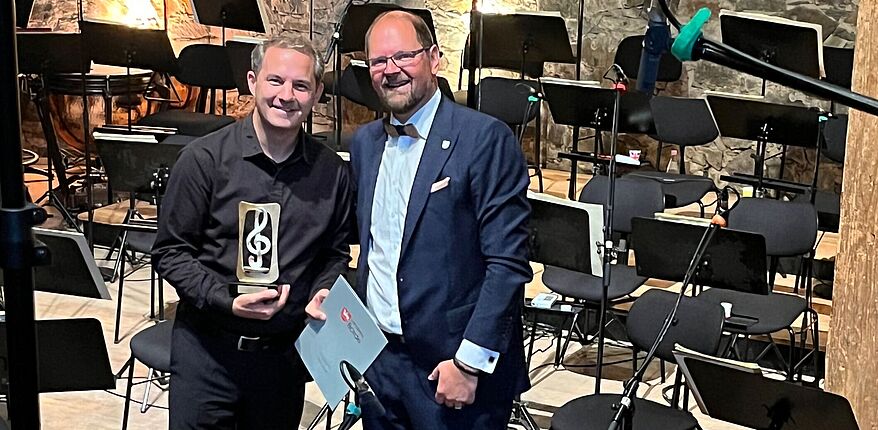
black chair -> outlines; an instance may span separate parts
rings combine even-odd
[[[724,311],[720,306],[688,297],[683,297],[674,322],[656,352],[656,357],[671,362],[675,361],[673,354],[674,345],[678,344],[704,354],[716,355],[723,332]],[[650,350],[664,321],[675,303],[676,294],[652,288],[636,300],[630,310],[626,324],[631,342],[637,349]],[[555,412],[551,424],[551,430],[586,429],[606,429],[616,412],[612,405],[620,400],[620,394],[601,394],[581,397],[568,402]],[[633,429],[689,430],[699,428],[698,423],[690,412],[636,397],[634,402]],[[677,371],[678,382],[682,378]]]
[[[632,230],[631,219],[635,217],[643,217],[652,218],[656,212],[662,212],[664,208],[661,186],[656,182],[633,178],[621,177],[616,182],[614,209],[614,233],[626,241]],[[585,304],[587,308],[598,308],[602,294],[602,277],[553,266],[546,266],[542,276],[543,283],[551,291]],[[648,279],[636,274],[636,268],[627,265],[627,254],[619,257],[621,264],[611,265],[611,282],[606,296],[610,306],[631,300],[630,295]],[[585,185],[579,198],[580,202],[605,205],[609,178],[604,176],[595,176]],[[580,313],[575,313],[566,339],[559,355],[555,359],[555,366],[559,365],[567,349],[572,333],[576,330]],[[603,238],[591,238],[600,242]]]
[[[216,90],[233,90],[236,86],[226,48],[220,45],[195,44],[184,47],[178,58],[178,70],[175,76],[179,82],[200,89],[194,112],[175,109],[164,110],[146,116],[138,121],[138,125],[158,127],[176,128],[179,134],[190,136],[203,136],[234,122],[234,118],[225,115],[225,105],[223,105],[223,115],[215,115]],[[205,113],[208,95],[210,95],[209,113]]]
[[[533,102],[529,100],[530,95],[540,92],[540,85],[538,81],[523,79],[513,79],[497,77],[486,77],[480,81],[477,87],[481,92],[481,96],[479,110],[500,120],[509,125],[519,138],[519,146],[523,137],[522,128],[535,120],[534,146],[533,161],[528,167],[534,169],[534,176],[537,176],[539,183],[539,192],[543,192],[543,179],[541,169],[540,151],[541,145],[540,128],[540,101]]]
[[[820,372],[818,365],[819,345],[818,316],[811,306],[811,265],[817,234],[817,213],[815,207],[807,202],[788,202],[770,199],[754,198],[742,198],[729,218],[729,228],[761,234],[765,237],[766,255],[770,258],[768,291],[763,295],[716,288],[708,289],[699,294],[699,298],[716,304],[727,302],[732,304],[732,314],[751,322],[739,325],[727,325],[727,330],[736,336],[727,348],[731,352],[737,338],[764,335],[770,342],[756,358],[748,361],[759,361],[772,349],[786,368],[788,379],[792,380],[797,370],[801,369],[809,354],[804,353],[808,332],[810,328],[813,342],[813,357],[816,374]],[[799,295],[771,292],[780,257],[797,257],[800,263],[796,281],[797,289],[800,285],[805,292],[804,298]],[[790,343],[788,355],[785,359],[770,334],[780,331],[787,331]],[[796,362],[796,333],[792,325],[799,317],[804,315],[800,337],[801,358]]]
[[[620,66],[628,77],[632,80],[637,80],[639,75],[639,68],[644,39],[644,35],[633,35],[625,38],[621,40],[617,48],[614,58],[614,63]],[[656,82],[661,82],[665,83],[678,81],[682,74],[682,63],[668,52],[663,55],[660,61]]]
[[[127,367],[128,373],[122,425],[122,430],[127,429],[132,387],[141,384],[148,384],[145,389],[140,413],[145,413],[150,406],[148,399],[151,386],[157,382],[162,382],[165,386],[170,373],[170,362],[173,321],[168,320],[159,323],[137,333],[130,341],[131,356],[119,373],[122,374]],[[143,363],[149,370],[147,379],[135,383],[132,378],[137,360]],[[160,386],[162,390],[166,389]]]
[[[704,217],[705,207],[701,200],[709,192],[717,190],[712,178],[685,174],[685,147],[712,143],[720,134],[705,99],[690,99],[661,96],[655,96],[650,103],[657,134],[655,138],[659,140],[658,154],[661,154],[662,142],[679,145],[680,174],[657,171],[635,171],[628,175],[654,180],[661,184],[665,197],[666,208],[676,208],[698,203],[701,216]]]

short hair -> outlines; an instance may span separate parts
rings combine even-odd
[[[265,53],[270,48],[275,47],[294,50],[310,57],[313,61],[313,76],[316,83],[322,82],[324,70],[324,64],[321,56],[314,47],[311,41],[297,34],[286,33],[282,33],[262,42],[255,47],[251,54],[251,69],[257,76],[262,65]]]
[[[414,29],[419,43],[422,48],[427,48],[437,43],[434,40],[432,32],[422,17],[409,11],[401,9],[397,9],[395,10],[387,11],[380,14],[372,23],[368,29],[365,36],[365,46],[367,54],[369,49],[368,42],[372,31],[376,24],[388,15],[391,14],[401,14],[407,18],[408,18]]]

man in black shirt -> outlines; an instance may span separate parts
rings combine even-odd
[[[304,306],[317,290],[330,287],[350,261],[347,239],[352,208],[352,186],[347,167],[336,154],[310,137],[300,127],[322,92],[322,60],[307,40],[280,35],[254,48],[248,80],[256,107],[251,116],[191,143],[183,150],[172,172],[152,256],[157,271],[175,287],[181,299],[174,325],[171,359],[170,429],[295,429],[301,419],[306,372],[292,344],[305,325]],[[279,288],[232,296],[228,285],[237,281],[236,270],[239,260],[239,227],[239,202],[280,205],[276,250]]]

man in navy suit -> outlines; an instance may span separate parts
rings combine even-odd
[[[376,418],[364,410],[364,429],[505,429],[515,396],[529,388],[523,352],[521,311],[524,285],[532,276],[526,249],[529,208],[525,194],[529,183],[524,157],[508,126],[486,115],[458,105],[441,95],[438,89],[439,49],[423,19],[403,11],[392,11],[377,17],[366,35],[368,61],[373,85],[392,117],[362,126],[354,136],[350,155],[358,188],[357,212],[361,247],[358,265],[357,291],[388,338],[388,345],[365,375],[388,413]],[[320,291],[306,309],[314,318],[325,318],[318,308],[328,291]]]

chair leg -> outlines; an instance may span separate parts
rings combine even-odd
[[[152,379],[155,373],[154,369],[150,368],[148,372],[147,379],[146,378],[144,393],[141,405],[140,412],[144,413],[148,410],[149,406],[149,395],[150,389],[152,385]]]
[[[567,335],[564,340],[563,347],[556,353],[555,364],[555,369],[559,368],[567,351],[572,334],[575,329],[580,314],[576,313],[573,318]],[[559,346],[560,344],[560,338],[559,340]]]
[[[671,405],[672,408],[677,408],[679,404],[680,390],[682,383],[682,373],[678,369],[676,373],[675,379],[673,387]]]
[[[120,275],[118,280],[117,303],[114,332],[114,343],[117,344],[120,342],[120,335],[121,313],[122,301],[124,286],[124,276]],[[120,274],[124,273],[125,267],[124,259],[125,247],[124,240],[120,250],[120,254],[119,261],[121,261],[121,269]]]
[[[128,368],[128,374],[126,390],[124,409],[123,413],[122,430],[127,430],[129,411],[130,410],[131,392],[133,384],[133,375],[135,364],[133,354],[126,365]]]
[[[163,286],[164,284],[162,276],[158,275],[158,291],[159,321],[165,321],[164,308],[164,303]]]
[[[155,270],[151,265],[150,282],[150,319],[155,319],[155,295],[156,289]]]

